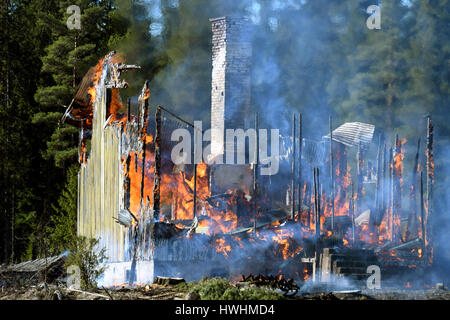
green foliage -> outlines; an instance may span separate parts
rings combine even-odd
[[[255,287],[239,289],[226,279],[220,278],[204,278],[195,285],[191,285],[190,292],[195,292],[199,294],[202,300],[279,300],[284,298],[282,294],[276,292],[268,288],[260,287]]]
[[[55,214],[50,218],[54,225],[53,227],[48,227],[48,231],[50,234],[50,249],[56,253],[60,253],[68,249],[70,245],[76,238],[77,200],[77,193],[78,171],[79,167],[78,164],[74,164],[69,169],[67,175],[67,179],[65,187],[62,191],[58,201],[58,206],[54,206]]]
[[[71,242],[69,249],[70,251],[66,261],[66,267],[73,265],[78,266],[80,270],[81,284],[82,288],[87,289],[96,288],[96,280],[105,272],[105,267],[100,265],[107,260],[106,252],[106,248],[98,248],[99,239],[89,238],[78,236]]]
[[[72,126],[66,125],[58,126],[53,133],[47,143],[47,149],[43,155],[44,159],[49,160],[54,159],[56,166],[61,167],[61,168],[66,167],[66,164],[71,164],[75,163],[78,155],[78,147],[76,142],[78,135],[78,128]]]
[[[48,121],[47,125],[55,130],[47,142],[47,149],[44,153],[44,159],[54,159],[56,166],[61,168],[68,166],[76,161],[77,128],[61,124],[54,119],[56,114],[60,120],[63,111],[63,107],[69,104],[82,77],[91,66],[95,64],[98,59],[108,51],[107,45],[110,37],[113,33],[108,23],[112,9],[112,1],[99,1],[95,2],[84,0],[75,1],[60,1],[57,11],[43,15],[38,19],[41,26],[51,26],[53,42],[45,50],[46,54],[42,58],[42,72],[50,76],[53,80],[51,84],[46,84],[39,87],[34,98],[44,107],[45,113],[38,112],[33,120],[42,124]],[[78,5],[81,9],[81,29],[70,30],[65,26],[69,15],[66,11],[69,5]],[[51,117],[46,117],[44,113],[51,114]]]

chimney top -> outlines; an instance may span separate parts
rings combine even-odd
[[[213,22],[221,20],[238,20],[249,21],[249,19],[248,18],[244,16],[234,15],[229,15],[225,16],[213,18],[210,18],[209,21],[212,22]]]

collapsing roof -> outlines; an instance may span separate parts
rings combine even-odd
[[[356,147],[360,144],[365,145],[369,145],[373,138],[375,127],[374,125],[365,123],[357,122],[349,122],[342,125],[336,129],[332,132],[333,136],[333,141],[335,141],[350,147]],[[324,136],[325,139],[329,139],[331,134],[327,134],[329,135]]]
[[[139,69],[141,68],[136,65],[127,65],[120,62],[121,59],[114,50],[99,61],[99,63],[94,67],[90,68],[83,78],[76,91],[75,95],[70,104],[67,108],[61,120],[65,123],[78,127],[82,126],[90,129],[92,128],[93,110],[93,104],[96,97],[96,86],[102,77],[103,70],[108,68],[107,77],[104,84],[106,88],[125,88],[129,85],[124,80],[120,80],[120,76],[125,71]]]

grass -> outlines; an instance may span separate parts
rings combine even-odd
[[[228,280],[221,278],[202,278],[198,283],[194,281],[192,282],[178,284],[177,287],[180,291],[188,293],[189,292],[197,292],[202,300],[279,300],[284,299],[283,295],[272,290],[266,287],[253,287],[240,289],[235,286]]]

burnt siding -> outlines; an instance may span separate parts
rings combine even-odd
[[[123,208],[123,184],[124,178],[121,157],[121,129],[117,126],[109,126],[103,128],[106,116],[106,88],[102,87],[99,99],[94,104],[94,116],[91,146],[91,153],[86,164],[82,165],[79,174],[78,197],[78,214],[77,233],[82,236],[99,238],[100,246],[106,248],[109,261],[124,261],[125,231],[114,219],[118,217],[119,210]]]

